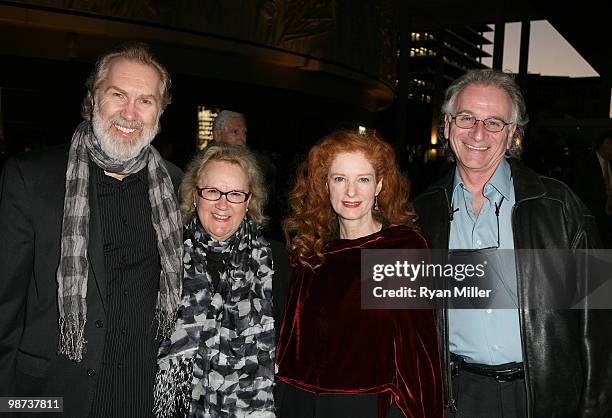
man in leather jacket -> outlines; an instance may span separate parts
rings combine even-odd
[[[577,275],[565,274],[562,268],[553,272],[543,270],[541,252],[532,251],[530,256],[519,256],[524,249],[580,250],[599,247],[600,243],[594,219],[582,203],[566,185],[556,180],[540,176],[510,156],[515,153],[527,119],[522,92],[511,76],[495,70],[473,70],[455,81],[447,90],[442,112],[444,116],[443,132],[454,157],[456,168],[417,198],[414,204],[419,215],[419,221],[431,249],[515,249],[503,274],[513,289],[515,309],[449,309],[446,301],[437,314],[445,388],[446,417],[612,417],[612,390],[611,363],[612,323],[610,310],[560,309],[552,303],[551,288],[575,285]]]

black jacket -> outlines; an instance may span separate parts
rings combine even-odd
[[[525,372],[528,417],[612,417],[612,310],[548,309],[527,309],[536,306],[547,306],[547,299],[554,297],[550,293],[551,286],[541,286],[543,280],[554,281],[555,286],[575,286],[576,277],[562,272],[544,275],[538,257],[516,257],[520,326]],[[515,249],[577,249],[598,248],[600,244],[594,219],[573,192],[563,183],[537,174],[516,160],[510,159],[516,202],[512,212],[512,226]],[[455,170],[451,170],[448,175],[425,191],[414,202],[421,226],[431,249],[448,249],[452,189]],[[450,381],[447,309],[441,308],[438,313],[438,322],[445,389],[445,401],[447,406],[454,404]]]

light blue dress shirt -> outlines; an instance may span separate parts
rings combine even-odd
[[[480,249],[498,246],[498,221],[495,211],[495,204],[501,204],[499,211],[499,249],[514,249],[511,219],[512,210],[515,203],[515,197],[510,166],[506,160],[502,160],[491,178],[485,185],[483,191],[486,200],[478,216],[473,212],[471,194],[464,185],[456,169],[453,192],[453,209],[460,209],[454,213],[450,230],[449,249]],[[522,362],[522,354],[518,309],[449,309],[449,335],[450,351],[465,358],[467,362],[495,365],[511,362]],[[504,286],[508,291],[514,304],[518,307],[516,292],[516,267],[511,251],[498,251],[502,268]]]

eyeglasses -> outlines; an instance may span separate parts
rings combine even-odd
[[[460,114],[456,115],[449,115],[451,120],[455,121],[456,126],[463,129],[469,129],[475,126],[478,122],[482,122],[485,129],[490,132],[495,133],[499,132],[503,130],[505,126],[513,124],[510,122],[505,122],[502,120],[495,118],[487,118],[483,120],[477,119],[474,116],[466,114]]]
[[[239,191],[234,190],[226,192],[222,192],[214,187],[204,187],[202,188],[196,187],[197,194],[202,198],[206,200],[213,201],[218,201],[224,195],[229,203],[243,203],[247,201],[250,196],[250,193]]]
[[[503,194],[499,202],[500,203],[494,203],[496,220],[497,228],[497,245],[484,248],[476,249],[467,249],[453,250],[449,250],[449,254],[466,254],[480,252],[485,252],[491,250],[495,250],[499,249],[500,245],[500,235],[499,216],[502,204],[505,198]],[[460,209],[455,209],[457,210],[452,210],[451,215],[451,222],[453,219],[452,214]],[[451,208],[454,206],[451,202]]]

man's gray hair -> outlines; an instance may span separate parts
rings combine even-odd
[[[218,113],[217,117],[213,120],[213,130],[221,130],[225,128],[229,120],[234,118],[238,118],[242,119],[246,126],[246,121],[245,116],[241,113],[236,112],[227,110],[223,110]]]
[[[522,150],[520,142],[524,135],[524,129],[529,120],[526,111],[526,105],[520,88],[512,75],[493,69],[481,69],[479,70],[471,70],[453,82],[447,89],[445,93],[445,98],[441,108],[440,123],[440,138],[444,138],[444,146],[448,149],[448,138],[444,137],[444,115],[454,115],[454,107],[458,96],[467,86],[475,84],[485,86],[491,86],[505,91],[508,95],[512,104],[512,122],[516,127],[511,147],[507,152],[510,156],[519,157]]]
[[[143,64],[152,66],[159,74],[160,78],[159,89],[160,105],[159,114],[163,113],[166,107],[171,101],[171,96],[170,92],[171,82],[170,75],[166,69],[154,56],[151,52],[147,44],[140,42],[130,42],[119,46],[118,48],[108,52],[98,58],[94,69],[86,81],[87,93],[82,106],[82,115],[84,119],[91,120],[95,95],[100,86],[107,76],[112,61],[116,59],[125,59],[139,62]]]

